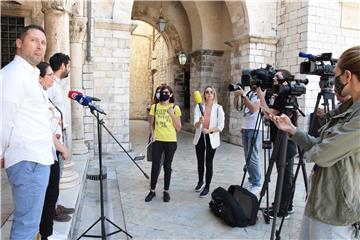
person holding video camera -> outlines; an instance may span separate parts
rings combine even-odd
[[[261,126],[261,118],[262,117],[258,116],[260,107],[260,102],[256,92],[252,89],[246,93],[239,85],[239,90],[234,92],[234,99],[233,104],[236,110],[240,111],[243,110],[244,121],[242,122],[242,126],[240,131],[242,135],[242,143],[243,143],[245,159],[247,160],[246,164],[249,175],[248,182],[243,186],[251,192],[256,195],[261,189],[261,174],[259,152],[261,136],[261,130],[257,133],[256,125]],[[239,107],[239,100],[241,96],[242,107]],[[259,118],[260,123],[256,122]],[[251,153],[250,157],[247,155]]]
[[[352,224],[359,232],[360,214],[360,150],[359,146],[360,132],[360,46],[355,46],[342,53],[337,63],[334,71],[335,75],[335,87],[338,93],[342,96],[350,95],[354,103],[341,113],[331,117],[329,122],[324,126],[318,138],[315,138],[293,125],[289,118],[285,115],[278,116],[270,115],[270,119],[275,123],[278,128],[290,134],[292,140],[301,146],[306,151],[307,159],[315,163],[311,180],[311,186],[304,213],[300,234],[300,239],[352,239]]]
[[[292,140],[288,140],[286,152],[286,160],[284,180],[281,195],[280,207],[277,216],[281,218],[285,216],[285,219],[288,219],[290,214],[294,212],[293,208],[292,199],[293,180],[294,176],[293,172],[294,160],[295,156],[297,153],[297,148],[296,144]],[[260,104],[262,108],[267,109],[264,113],[264,117],[268,118],[268,112],[274,115],[286,114],[290,117],[292,124],[297,125],[298,114],[295,109],[293,111],[289,111],[286,107],[288,100],[288,94],[284,93],[280,93],[276,96],[274,94],[273,104],[269,107],[265,100],[265,91],[262,91],[259,86],[257,89],[257,94],[260,100]],[[292,77],[291,73],[286,70],[278,69],[273,78],[273,84],[278,85],[281,83],[286,85],[286,79],[291,79]],[[278,129],[271,121],[270,124],[270,137],[272,142],[275,143],[276,138]],[[268,214],[269,218],[273,218],[274,212],[271,207]],[[281,159],[277,158],[276,165],[278,171],[279,169],[279,165],[278,161]],[[294,97],[291,99],[296,102],[296,98]]]

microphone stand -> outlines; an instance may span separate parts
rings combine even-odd
[[[143,170],[136,162],[132,157],[125,149],[121,144],[111,132],[105,125],[103,121],[101,119],[102,123],[101,124],[108,133],[114,140],[122,149],[131,160],[143,174],[147,180],[148,178],[149,180],[149,176]],[[105,115],[107,114],[101,109],[96,106],[97,105],[91,104],[90,106],[90,104],[88,105],[90,109],[92,114],[95,116],[93,112],[94,110],[98,112],[96,113],[101,113]]]
[[[95,113],[96,109],[91,107],[90,108],[91,112],[93,116],[97,119],[98,144],[99,157],[99,165],[100,199],[100,217],[78,238],[76,239],[78,240],[83,237],[100,238],[103,240],[106,240],[106,236],[110,236],[120,232],[124,232],[128,237],[132,238],[132,236],[107,218],[106,217],[104,213],[104,207],[103,186],[103,182],[102,161],[102,130],[101,126],[102,126],[106,129],[104,125],[104,121],[99,117],[99,112]],[[100,220],[101,222],[101,235],[86,235],[86,233],[92,229]],[[118,229],[116,231],[106,234],[105,225],[105,220]]]

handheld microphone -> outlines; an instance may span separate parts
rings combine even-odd
[[[88,106],[91,110],[95,110],[100,113],[106,115],[106,113],[99,107],[91,102],[91,98],[88,97],[83,95],[81,92],[75,91],[69,91],[68,96],[71,99],[76,101],[80,104],[84,106]]]
[[[202,103],[202,97],[200,91],[194,91],[193,96],[195,103],[198,104],[200,111],[202,115],[203,117],[204,115],[204,113]]]

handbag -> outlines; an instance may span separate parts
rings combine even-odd
[[[147,148],[147,161],[152,162],[152,144],[153,146],[152,142]],[[155,120],[156,112],[157,104],[155,104],[154,114],[153,129],[154,131],[155,129]],[[150,143],[151,139],[151,134],[149,134],[148,140],[148,144]]]

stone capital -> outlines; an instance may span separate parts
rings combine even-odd
[[[72,17],[70,20],[70,27],[69,25],[70,31],[70,42],[73,43],[80,43],[83,41],[86,31],[87,18],[85,17]]]
[[[42,0],[42,11],[45,15],[46,12],[53,11],[57,11],[66,13],[70,13],[70,9],[69,5],[71,1],[65,0]]]

